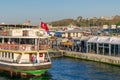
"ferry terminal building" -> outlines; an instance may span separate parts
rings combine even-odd
[[[87,42],[87,53],[91,53],[103,55],[113,56],[120,57],[120,38],[119,37],[115,37],[101,36],[93,36],[95,37],[91,37]]]

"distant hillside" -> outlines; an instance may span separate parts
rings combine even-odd
[[[51,22],[52,26],[67,26],[71,24],[74,24],[75,22],[75,20],[71,19],[64,19],[62,20]]]
[[[72,19],[66,19],[55,21],[48,23],[50,24],[54,27],[55,26],[67,26],[71,24],[77,26],[81,27],[88,26],[97,26],[110,25],[108,26],[113,25],[119,25],[120,27],[120,16],[118,15],[114,16],[113,16],[109,18],[110,17],[106,18],[108,17],[101,17],[103,18],[99,17],[101,18],[94,17],[89,19],[87,18],[85,19],[81,16],[77,17],[77,19],[76,20]]]

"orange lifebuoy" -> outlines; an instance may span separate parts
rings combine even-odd
[[[14,49],[14,46],[12,45],[10,45],[10,49]]]
[[[25,44],[24,46],[23,44],[22,49],[25,50],[26,48]]]
[[[43,53],[39,53],[39,57],[43,57]]]
[[[6,47],[8,46],[4,45],[4,49],[6,49]]]
[[[18,46],[16,44],[14,47],[15,50],[18,50]]]

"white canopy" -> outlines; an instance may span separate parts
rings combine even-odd
[[[95,37],[91,37],[87,42],[98,43],[103,43],[116,44],[120,44],[120,37],[114,37],[102,36],[93,36]]]

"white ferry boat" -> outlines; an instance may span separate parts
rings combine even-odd
[[[29,25],[25,25],[15,24],[17,25],[11,24],[1,24],[0,27],[0,70],[7,71],[8,71],[12,74],[11,75],[14,73],[18,74],[19,73],[25,73],[25,74],[37,76],[45,73],[51,66],[51,61],[48,52],[49,47],[50,49],[50,43],[47,33],[44,29],[38,29],[38,27],[36,26]]]

